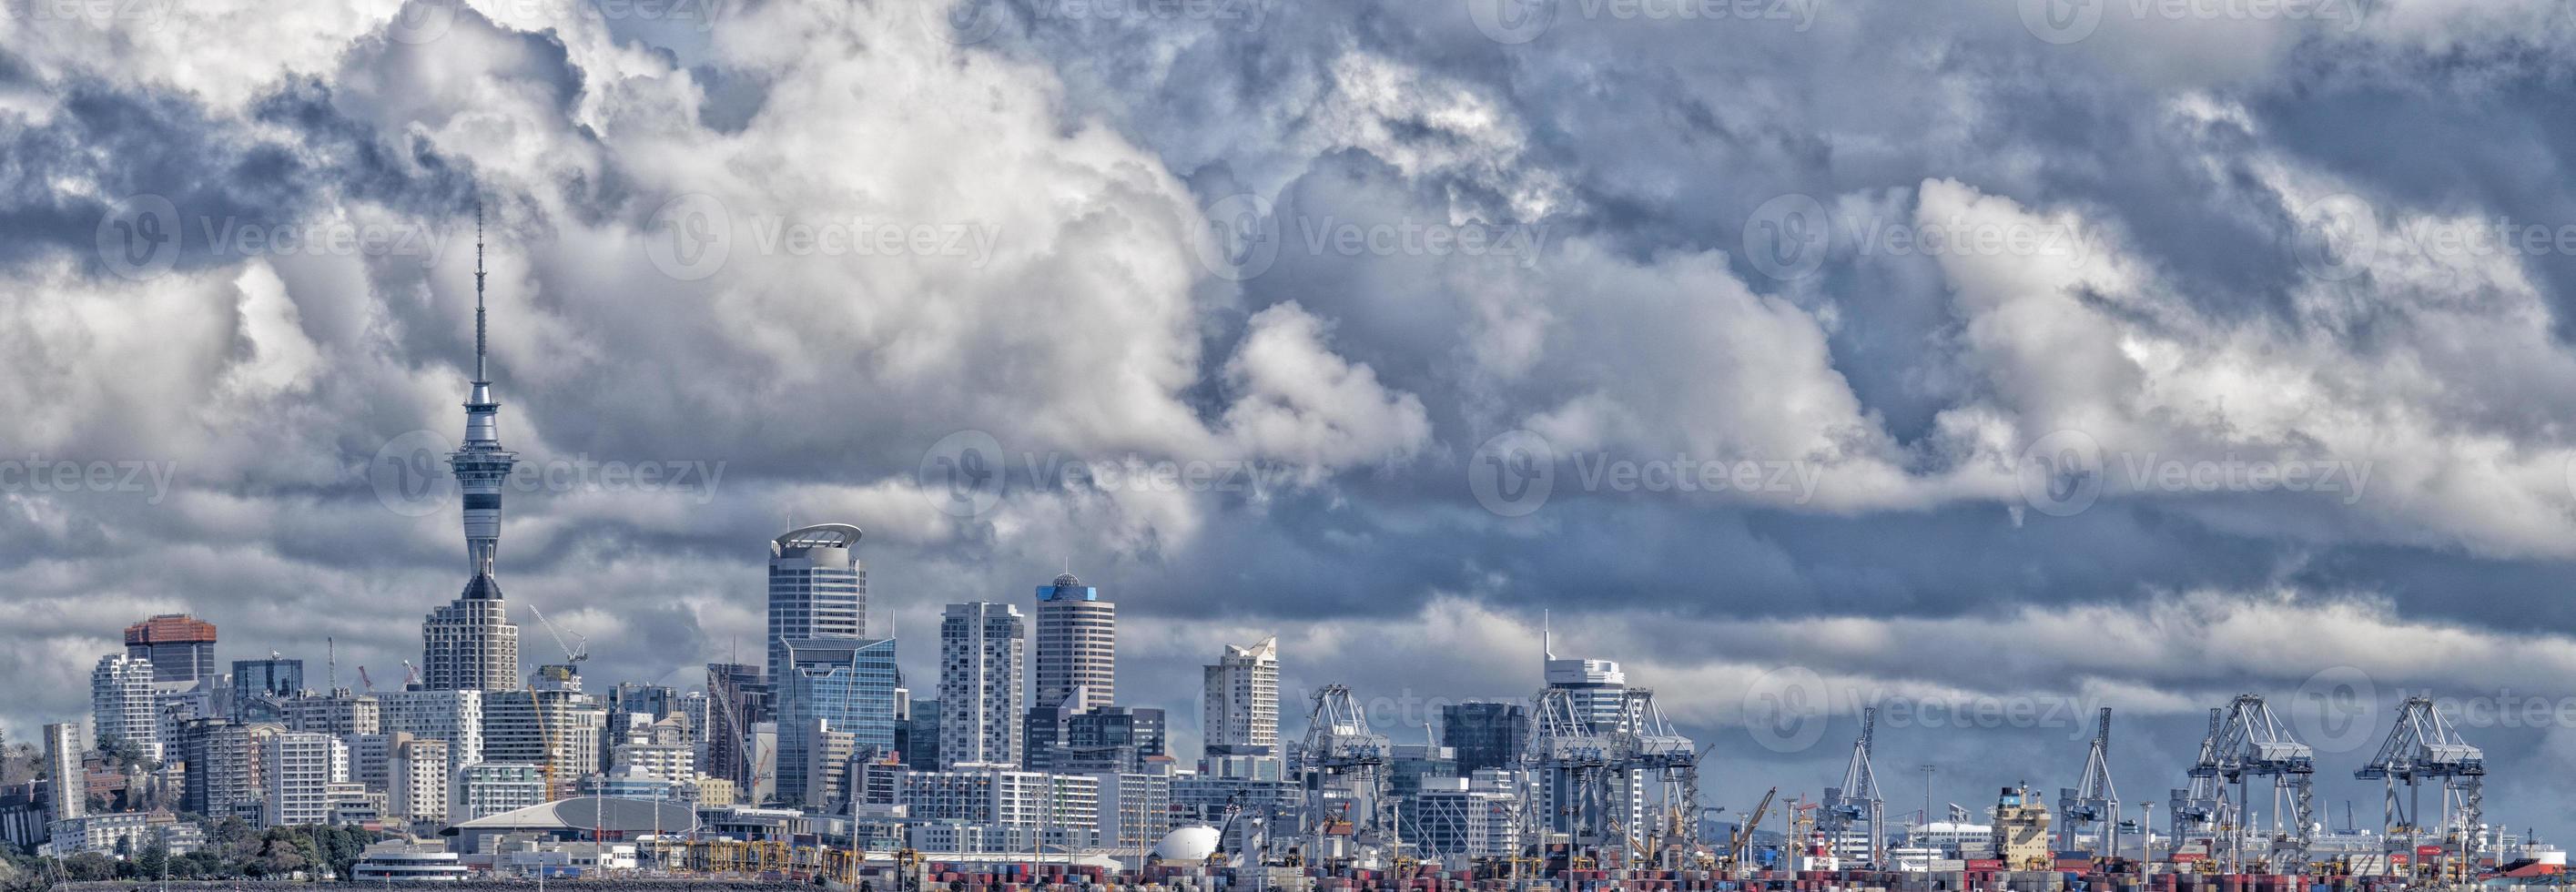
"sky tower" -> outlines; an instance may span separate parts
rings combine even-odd
[[[478,202],[475,284],[477,298],[475,372],[466,408],[466,429],[462,445],[448,457],[462,494],[463,526],[470,576],[459,599],[430,613],[424,624],[423,685],[432,690],[512,690],[519,686],[517,628],[508,621],[506,604],[493,572],[500,527],[503,485],[515,463],[515,453],[502,449],[497,436],[497,400],[493,398],[488,372],[482,211]]]

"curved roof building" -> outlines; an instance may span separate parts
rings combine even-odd
[[[768,680],[775,691],[792,663],[783,643],[790,640],[864,637],[867,629],[867,598],[865,568],[854,551],[863,534],[859,527],[843,523],[825,523],[793,529],[773,539],[768,572]]]

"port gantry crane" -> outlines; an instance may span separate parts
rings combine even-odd
[[[1617,704],[1592,703],[1576,690],[1553,686],[1535,694],[1523,765],[1541,781],[1540,795],[1524,799],[1523,832],[1540,836],[1562,832],[1576,855],[1620,854],[1623,868],[1654,861],[1669,869],[1685,868],[1697,835],[1692,826],[1698,811],[1697,767],[1700,755],[1693,742],[1670,725],[1648,688],[1630,688],[1620,692]]]
[[[2231,812],[2233,807],[2216,773],[2192,771],[2187,788],[2172,789],[2168,815],[2170,844],[2180,847],[2185,839],[2208,839],[2210,854],[2215,855],[2221,827],[2233,827],[2235,820]],[[2213,707],[2208,714],[2207,729],[2194,766],[2214,764],[2223,710]]]
[[[2420,781],[2431,777],[2442,780],[2442,826],[2450,828],[2461,848],[2454,862],[2464,866],[2472,861],[2475,834],[2482,818],[2483,752],[2456,733],[2430,698],[2418,695],[2405,699],[2388,738],[2370,762],[2354,773],[2357,780],[2382,779],[2385,786],[2382,840],[2393,842],[2402,827],[2409,855],[2421,851]],[[2402,780],[2408,791],[2402,801],[2396,788]]]
[[[1876,781],[1871,759],[1876,707],[1864,708],[1862,732],[1856,741],[1840,786],[1826,788],[1822,802],[1820,828],[1826,836],[1829,846],[1838,847],[1852,822],[1865,818],[1869,823],[1869,858],[1872,866],[1883,869],[1887,863],[1884,850],[1884,801]]]
[[[2102,853],[2109,855],[2118,855],[2121,807],[2108,767],[2111,709],[2103,706],[2098,713],[2097,732],[2093,739],[2084,772],[2077,788],[2061,788],[2057,805],[2060,824],[2060,851],[2080,849],[2079,837],[2086,827],[2098,827],[2102,838]]]
[[[1619,735],[1620,751],[1632,770],[1655,787],[1654,801],[1663,819],[1649,823],[1641,847],[1666,870],[1686,870],[1699,835],[1695,826],[1699,809],[1699,794],[1696,770],[1702,753],[1689,738],[1673,728],[1661,712],[1650,689],[1627,688],[1623,713],[1631,719]]]
[[[1389,738],[1370,730],[1365,714],[1346,685],[1332,684],[1314,691],[1306,736],[1299,755],[1301,771],[1306,774],[1307,818],[1315,836],[1307,851],[1308,861],[1326,864],[1328,858],[1356,853],[1335,853],[1325,845],[1328,836],[1347,835],[1354,844],[1365,835],[1377,838],[1393,851],[1397,837],[1394,821],[1384,813],[1392,804],[1387,794],[1385,771],[1389,755]],[[1361,822],[1350,820],[1355,811]]]
[[[2272,778],[2272,829],[2268,857],[2272,873],[2305,873],[2312,841],[2314,751],[2273,714],[2262,696],[2248,693],[2236,696],[2203,743],[2201,758],[2190,770],[2197,791],[2203,778],[2219,780],[2218,797],[2224,802],[2224,783],[2238,786],[2237,800],[2219,819],[2230,853],[2230,872],[2243,872],[2242,831],[2233,817],[2249,812],[2247,777],[2261,776]],[[2281,798],[2290,795],[2295,812],[2291,833],[2281,832]]]

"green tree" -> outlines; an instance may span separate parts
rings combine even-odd
[[[136,877],[147,879],[158,878],[169,865],[170,859],[168,850],[158,841],[154,841],[133,858]]]
[[[76,881],[101,881],[115,878],[116,862],[104,854],[93,852],[81,852],[61,861],[64,876]]]

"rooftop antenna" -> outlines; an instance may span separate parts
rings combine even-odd
[[[477,367],[474,384],[489,384],[486,368],[487,340],[485,298],[485,282],[487,274],[484,259],[485,252],[484,237],[484,214],[482,201],[478,195],[475,208],[477,232],[475,281],[476,285],[476,355]]]

